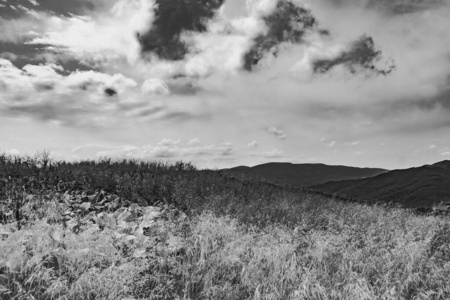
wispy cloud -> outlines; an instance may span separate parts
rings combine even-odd
[[[173,160],[199,158],[197,157],[214,158],[229,156],[233,150],[232,144],[228,143],[205,145],[181,145],[179,141],[173,141],[168,139],[164,139],[156,145],[151,145],[135,146],[129,145],[112,147],[97,145],[87,145],[84,147],[76,147],[72,152],[76,155],[92,157],[93,156],[100,158],[105,157],[136,159],[166,159]]]
[[[287,138],[287,134],[282,130],[275,126],[272,126],[267,129],[267,132],[277,137],[282,140],[285,140]]]
[[[262,155],[263,157],[268,158],[279,158],[283,157],[283,151],[278,149],[272,149],[274,150],[263,152]]]

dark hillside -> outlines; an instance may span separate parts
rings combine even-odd
[[[357,179],[374,176],[386,172],[388,170],[372,168],[360,168],[344,166],[333,166],[322,164],[303,164],[281,163],[268,163],[266,164],[259,165],[252,167],[247,167],[241,166],[234,168],[228,170],[232,172],[246,172],[261,177],[269,182],[297,187],[303,187],[320,184],[330,181],[337,181],[342,180]]]
[[[435,204],[442,202],[450,202],[450,161],[443,161],[432,165],[427,165],[420,167],[401,170],[394,170],[374,177],[355,180],[351,180],[336,182],[329,182],[311,187],[311,189],[326,193],[363,201],[374,202],[389,202],[398,203],[409,208],[430,208]]]

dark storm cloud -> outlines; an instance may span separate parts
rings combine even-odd
[[[44,12],[61,16],[82,15],[87,11],[91,11],[95,9],[95,6],[91,0],[16,0],[11,2],[1,3],[5,6],[0,6],[0,17],[7,19],[14,19],[22,17],[31,11]]]
[[[163,59],[172,60],[182,60],[188,52],[188,47],[180,38],[181,34],[186,31],[203,32],[207,31],[206,21],[214,17],[217,10],[223,5],[224,0],[156,0],[155,17],[151,30],[143,35],[139,35],[138,38],[142,46],[143,53],[151,52]]]
[[[363,68],[375,74],[386,75],[390,73],[396,68],[393,64],[387,69],[380,69],[375,66],[375,63],[380,60],[381,52],[375,49],[375,44],[372,38],[367,36],[362,36],[360,39],[352,43],[349,50],[343,52],[337,57],[333,59],[321,59],[313,62],[313,70],[317,73],[325,73],[334,67],[339,65],[343,65],[349,69],[351,73],[356,73]]]
[[[318,22],[311,11],[299,6],[288,0],[280,0],[277,5],[274,11],[263,19],[268,29],[266,33],[258,35],[253,42],[253,47],[245,54],[243,66],[244,70],[251,71],[265,55],[272,55],[277,56],[277,47],[282,43],[286,42],[294,44],[306,44],[304,37],[306,33],[314,31],[323,36],[333,36],[328,30],[320,28]],[[353,74],[365,69],[365,70],[375,74],[386,75],[393,71],[395,67],[391,66],[386,69],[378,69],[375,64],[379,61],[382,55],[381,51],[376,49],[374,41],[371,37],[365,35],[352,43],[337,57],[320,59],[313,61],[313,71],[316,73],[325,73],[329,71],[334,67],[338,65],[343,65]]]
[[[283,42],[299,43],[303,42],[303,37],[306,31],[317,25],[317,21],[316,20],[309,10],[298,6],[287,0],[282,0],[277,3],[275,11],[269,15],[263,18],[268,28],[267,33],[258,36],[253,40],[254,46],[244,55],[244,64],[243,68],[248,71],[251,71],[263,57],[266,54],[275,49],[273,55],[277,55],[276,47]]]

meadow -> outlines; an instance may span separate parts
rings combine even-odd
[[[385,205],[370,205],[346,202],[296,189],[291,189],[263,182],[257,179],[216,170],[197,170],[193,165],[181,162],[173,164],[157,162],[99,160],[74,162],[54,161],[44,152],[32,157],[0,156],[0,299],[317,299],[450,299],[450,220],[444,215],[418,214],[412,210]]]

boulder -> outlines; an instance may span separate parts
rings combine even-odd
[[[149,206],[151,207],[145,207],[143,210],[143,216],[142,221],[139,226],[135,233],[138,235],[148,235],[146,232],[151,229],[156,227],[156,221],[161,215],[161,210],[159,207],[155,207]]]

